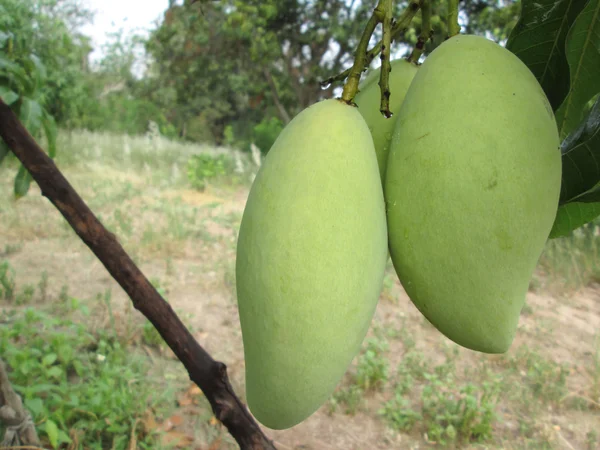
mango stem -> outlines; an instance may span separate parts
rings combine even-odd
[[[355,68],[359,70],[354,75],[354,80],[352,86],[348,86],[348,81],[344,87],[346,93],[346,97],[342,96],[342,100],[348,103],[352,102],[354,97],[358,91],[358,83],[360,79],[361,72],[365,70],[382,50],[384,40],[380,40],[372,49],[365,53],[360,53],[361,44],[364,42],[362,38],[356,53],[354,65],[350,68],[337,75],[328,78],[320,83],[322,87],[326,87],[335,82],[346,80],[350,75]],[[420,8],[419,0],[410,0],[410,2],[396,22],[392,24],[391,31],[391,40],[393,40],[399,35],[407,30],[412,20]],[[369,34],[367,28],[371,25],[368,23],[364,33],[363,38],[368,34],[362,50],[366,50],[371,35],[377,24],[376,22]],[[349,91],[355,89],[353,93]]]
[[[389,109],[389,99],[391,94],[389,87],[389,74],[391,70],[390,58],[390,54],[392,34],[391,24],[392,20],[392,0],[384,0],[385,12],[382,25],[383,30],[381,57],[381,66],[379,86],[381,91],[380,112],[387,118],[391,117],[392,113]]]
[[[431,38],[433,34],[433,30],[431,26],[431,9],[430,0],[421,0],[421,8],[422,22],[421,31],[416,45],[408,59],[408,61],[412,62],[417,63],[419,59],[423,53],[427,42]]]
[[[460,33],[460,26],[458,22],[459,7],[458,6],[459,0],[448,0],[448,12],[447,16],[448,34],[447,39],[448,39]]]

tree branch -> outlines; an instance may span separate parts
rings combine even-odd
[[[277,87],[270,72],[268,68],[264,68],[263,73],[271,89],[273,97],[273,100],[278,110],[281,117],[285,124],[289,123],[291,119],[284,105],[281,103]]]
[[[213,359],[196,341],[168,303],[164,300],[125,251],[113,234],[107,231],[59,170],[19,121],[11,109],[0,99],[0,135],[39,185],[43,196],[47,197],[59,211],[86,245],[90,248],[132,300],[134,307],[151,322],[187,370],[190,378],[203,392],[210,404],[217,419],[222,422],[243,450],[274,450],[274,445],[263,433],[245,406],[235,394],[227,376],[226,365]]]

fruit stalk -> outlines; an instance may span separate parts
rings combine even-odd
[[[382,22],[386,15],[386,9],[384,5],[385,0],[379,0],[377,5],[364,30],[355,54],[354,64],[351,69],[343,89],[342,100],[349,104],[353,104],[353,99],[357,92],[361,74],[364,69],[368,43],[377,25]]]
[[[420,34],[416,45],[413,51],[409,57],[409,62],[417,62],[423,53],[425,45],[431,37],[433,33],[431,25],[431,8],[429,0],[421,0],[421,5],[422,25]]]
[[[448,12],[447,16],[448,30],[448,34],[447,39],[452,37],[460,33],[460,26],[458,22],[458,15],[459,11],[458,4],[459,0],[448,0]]]
[[[381,57],[381,68],[379,85],[381,92],[380,112],[387,118],[392,116],[389,107],[390,90],[389,87],[389,75],[391,68],[390,56],[391,38],[392,6],[392,0],[384,0],[385,9],[382,27],[383,27],[382,49],[380,59]]]
[[[403,12],[399,19],[392,25],[391,38],[393,40],[401,33],[406,31],[412,20],[420,8],[420,3],[416,0],[412,0]],[[381,52],[383,44],[381,39],[372,49],[367,52],[365,56],[363,69],[367,68],[376,56]],[[337,75],[327,78],[320,83],[324,88],[332,84],[332,83],[345,80],[349,75],[352,69],[353,68],[349,68]]]

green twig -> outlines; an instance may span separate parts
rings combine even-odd
[[[364,30],[355,54],[354,63],[347,78],[343,89],[342,100],[349,104],[353,104],[353,99],[357,92],[361,74],[364,69],[368,43],[378,23],[382,22],[386,14],[385,8],[383,4],[384,0],[379,0],[377,5]]]
[[[433,32],[431,25],[431,9],[430,0],[421,0],[421,5],[422,25],[420,34],[416,45],[408,59],[409,61],[417,63],[424,51],[425,45],[429,39],[431,39]]]
[[[384,0],[385,12],[383,20],[383,32],[381,56],[381,67],[379,84],[381,92],[380,112],[387,118],[392,116],[389,106],[390,91],[389,86],[389,74],[391,69],[390,60],[390,54],[392,35],[392,28],[391,24],[392,20],[392,0]]]
[[[399,35],[407,30],[412,20],[418,11],[420,7],[418,0],[411,0],[409,4],[400,17],[392,26],[391,36],[393,42]],[[368,67],[376,56],[381,52],[383,43],[381,39],[373,48],[366,53],[363,70]],[[327,87],[333,83],[345,80],[349,75],[352,68],[350,68],[337,75],[327,78],[320,83],[322,87]]]
[[[458,18],[459,10],[458,6],[459,0],[448,0],[448,13],[447,17],[448,29],[448,34],[447,39],[452,37],[460,33],[460,26],[458,22]]]

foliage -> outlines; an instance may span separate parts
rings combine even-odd
[[[10,320],[11,326],[0,328],[0,354],[11,370],[9,374],[13,387],[23,398],[25,406],[32,414],[35,422],[40,424],[41,437],[54,448],[66,444],[85,443],[85,447],[99,450],[104,448],[127,449],[132,435],[136,436],[140,448],[153,448],[153,436],[134,424],[148,408],[164,400],[169,391],[158,396],[146,379],[149,368],[146,362],[126,351],[110,333],[104,332],[94,335],[87,331],[85,327],[68,319],[58,319],[33,309],[27,309],[4,318]]]
[[[559,208],[550,237],[564,236],[600,215],[600,202],[596,191],[600,178],[599,164],[600,158],[600,97],[600,80],[595,74],[600,61],[600,0],[572,0],[565,2],[523,0],[522,13],[507,42],[507,48],[518,56],[536,76],[549,100],[555,115],[562,142],[561,144],[563,173]]]
[[[284,126],[283,122],[279,119],[275,117],[263,119],[260,123],[255,126],[253,130],[253,141],[263,154],[267,154],[282,130]]]
[[[195,155],[189,159],[187,169],[188,180],[194,188],[202,191],[206,188],[207,182],[220,177],[233,174],[235,163],[231,156],[224,153],[214,155],[206,153]]]

